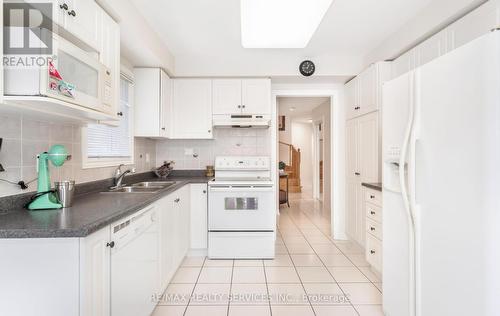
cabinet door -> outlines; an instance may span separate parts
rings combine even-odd
[[[67,15],[65,21],[65,27],[70,33],[78,38],[88,45],[97,50],[100,48],[98,42],[101,22],[100,17],[100,9],[94,0],[69,0],[65,2],[68,4]]]
[[[209,139],[213,138],[212,134],[212,84],[211,80],[205,79],[175,79],[173,82],[173,101],[171,122],[173,129],[171,138],[180,139]]]
[[[104,108],[103,111],[109,114],[115,115],[118,111],[120,98],[120,32],[118,24],[105,12],[102,9],[98,8],[101,12],[101,26],[100,56],[100,61],[108,68],[111,73],[111,78],[112,82],[111,87],[111,91],[104,91],[103,94],[110,93],[112,101],[110,105],[103,104]]]
[[[166,73],[162,70],[160,70],[160,129],[159,134],[163,137],[169,137],[171,133],[171,125],[169,120],[171,115],[171,80]]]
[[[359,165],[359,157],[358,150],[359,152],[358,135],[358,122],[356,119],[354,119],[347,121],[346,130],[346,149],[347,179],[359,179],[359,172],[360,174]]]
[[[346,118],[349,119],[353,118],[356,116],[356,112],[355,108],[357,107],[357,78],[355,78],[348,82],[345,86],[345,104]]]
[[[377,75],[377,65],[372,65],[361,73],[359,77],[359,104],[357,105],[361,107],[361,109],[357,111],[361,114],[368,113],[377,110],[377,82],[378,84]]]
[[[416,49],[416,67],[421,66],[433,60],[446,53],[447,48],[446,47],[446,33],[447,32],[443,31],[433,36],[419,45]]]
[[[173,197],[170,195],[157,201],[160,217],[160,241],[159,245],[160,249],[160,272],[161,288],[163,291],[167,287],[177,268],[174,264],[174,253],[176,245],[178,241],[175,235],[176,224],[175,221],[175,211]]]
[[[190,248],[195,249],[207,249],[207,236],[208,232],[207,219],[207,184],[191,184],[191,195],[190,199],[191,203],[190,207],[191,225],[191,241]]]
[[[379,144],[379,112],[374,112],[363,116],[358,119],[359,123],[358,122],[359,143],[358,147],[359,153],[358,155],[359,159],[359,168],[361,176],[361,182],[379,182],[380,178],[379,173],[379,157],[380,153]]]
[[[271,114],[271,84],[269,79],[243,79],[242,82],[242,103],[243,113],[252,114]]]
[[[134,122],[135,136],[140,137],[160,137],[161,125],[160,113],[161,95],[161,70],[158,68],[134,68],[134,105],[135,109]]]
[[[346,233],[350,238],[357,239],[357,225],[358,207],[360,199],[358,193],[359,181],[356,179],[347,179],[346,201],[346,205],[347,209],[346,216]]]
[[[107,245],[110,240],[110,228],[108,226],[80,240],[81,280],[82,301],[81,308],[81,315],[86,316],[99,316],[110,315],[110,249]]]
[[[242,81],[239,79],[216,79],[212,81],[213,87],[213,114],[240,114],[242,110]]]

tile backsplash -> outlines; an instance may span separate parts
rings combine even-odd
[[[271,137],[270,129],[215,129],[214,140],[162,140],[157,142],[156,155],[156,160],[159,164],[164,161],[172,160],[175,161],[174,169],[204,169],[208,165],[213,165],[216,156],[231,155],[239,155],[246,156],[255,155],[270,156],[270,151],[271,147],[270,143]]]
[[[65,146],[72,156],[71,160],[65,162],[63,166],[57,168],[51,165],[49,167],[51,171],[51,181],[58,181],[72,179],[79,183],[103,179],[111,177],[116,167],[110,167],[86,169],[82,169],[81,126],[72,124],[40,121],[30,118],[25,118],[21,115],[0,115],[0,138],[4,138],[0,154],[0,161],[6,172],[0,172],[0,179],[5,179],[16,183],[21,180],[26,182],[36,179],[36,156],[40,153],[46,151],[54,144],[60,144]],[[148,171],[156,165],[156,144],[154,140],[135,138],[134,152],[135,167],[138,172]],[[17,186],[0,181],[0,196],[15,194],[23,192]],[[36,180],[29,185],[28,191],[36,190]],[[145,161],[148,154],[150,161]]]

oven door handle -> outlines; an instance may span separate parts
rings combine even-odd
[[[236,192],[265,192],[272,191],[273,187],[272,185],[268,186],[211,186],[209,191],[212,192],[229,192],[227,193]]]

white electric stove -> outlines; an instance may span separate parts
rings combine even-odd
[[[209,183],[208,234],[208,257],[215,259],[265,259],[274,258],[276,215],[276,203],[274,193],[274,186],[271,180],[271,166],[269,157],[248,156],[226,156],[215,158],[215,179]]]

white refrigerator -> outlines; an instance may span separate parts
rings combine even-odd
[[[500,44],[500,30],[485,35],[403,76],[386,83],[383,89],[383,236],[383,306],[386,316],[500,315]]]

